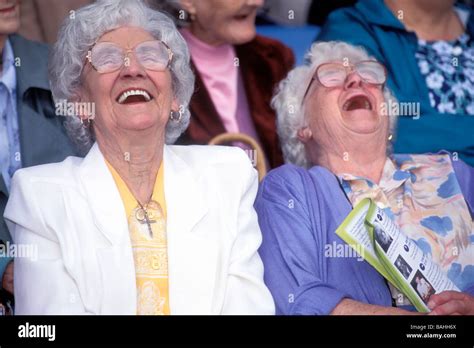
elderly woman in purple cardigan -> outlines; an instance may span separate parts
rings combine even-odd
[[[269,173],[262,184],[255,204],[264,238],[260,251],[265,267],[265,282],[271,291],[277,306],[277,314],[409,314],[415,308],[371,266],[357,255],[341,255],[330,250],[346,243],[334,232],[358,202],[367,197],[372,198],[400,228],[401,232],[414,241],[422,251],[434,261],[461,292],[447,291],[431,296],[428,303],[432,314],[474,314],[474,169],[456,158],[456,154],[392,154],[390,144],[394,136],[398,104],[385,86],[386,70],[383,65],[370,58],[363,49],[338,42],[321,42],[313,45],[307,57],[309,64],[294,69],[282,83],[273,101],[278,117],[278,130],[287,164]]]

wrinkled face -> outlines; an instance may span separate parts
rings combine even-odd
[[[0,0],[0,35],[8,35],[17,32],[20,26],[20,0]]]
[[[188,0],[194,8],[195,14],[195,20],[191,25],[191,29],[196,36],[207,43],[215,45],[226,43],[235,45],[245,43],[250,41],[256,36],[255,21],[258,8],[263,5],[263,0]],[[184,7],[188,12],[193,13],[193,9],[186,8],[186,4]]]
[[[369,135],[380,135],[382,139],[388,135],[389,118],[382,115],[384,98],[381,86],[368,83],[363,80],[357,72],[349,72],[342,85],[333,87],[324,87],[315,77],[304,101],[308,123],[313,138],[318,143],[330,144],[336,140],[343,145],[346,140]]]
[[[142,131],[153,127],[164,134],[164,130],[170,114],[171,109],[178,110],[177,103],[173,96],[171,74],[169,70],[160,71],[146,70],[137,59],[134,53],[129,53],[125,64],[118,70],[106,73],[98,73],[89,62],[85,63],[82,75],[82,85],[79,92],[80,102],[90,102],[95,103],[95,116],[93,123],[95,132],[103,134],[118,133],[125,131]],[[117,45],[125,49],[132,49],[141,43],[155,39],[149,33],[140,28],[134,27],[121,27],[103,35],[97,42],[109,42]]]

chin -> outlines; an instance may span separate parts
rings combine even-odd
[[[136,115],[129,119],[127,119],[124,123],[123,121],[122,127],[129,130],[133,130],[137,131],[146,130],[152,127],[156,126],[159,121],[157,117],[154,117],[149,115],[139,114],[141,115]]]
[[[346,112],[342,113],[342,119],[345,127],[356,133],[368,134],[374,132],[378,130],[380,126],[381,120],[379,116],[372,112],[367,112],[364,110],[354,110],[356,111]]]
[[[378,131],[380,127],[380,122],[377,121],[372,119],[368,120],[363,120],[357,119],[359,120],[354,120],[351,122],[346,122],[345,127],[355,133],[364,134],[370,134],[374,133]]]
[[[232,33],[229,38],[228,42],[233,45],[238,45],[247,43],[254,39],[256,36],[256,30],[254,25],[247,25],[243,27],[239,23],[232,28]]]
[[[17,20],[5,20],[4,23],[0,23],[0,32],[3,34],[9,35],[17,33],[20,28],[20,24],[19,19],[15,19]]]
[[[350,128],[352,132],[359,134],[373,134],[377,132],[378,131],[378,127],[354,127]]]

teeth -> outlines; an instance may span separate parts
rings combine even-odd
[[[141,95],[145,98],[147,102],[151,100],[151,98],[149,94],[146,91],[142,90],[130,90],[121,94],[118,100],[118,103],[122,103],[130,96],[137,95]]]

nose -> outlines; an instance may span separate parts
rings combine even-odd
[[[353,88],[357,88],[361,86],[363,81],[362,80],[360,76],[354,71],[347,75],[344,85],[344,88],[347,89]]]
[[[120,76],[123,77],[145,77],[146,75],[146,70],[143,66],[136,58],[133,52],[129,52],[129,53],[124,59],[124,64],[121,70]]]

